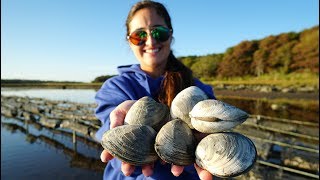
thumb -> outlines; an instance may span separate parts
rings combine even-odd
[[[130,108],[134,103],[137,100],[126,100],[117,106],[110,114],[110,128],[113,128],[124,124],[124,120],[126,115]]]

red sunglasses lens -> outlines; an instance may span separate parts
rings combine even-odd
[[[144,44],[147,39],[147,32],[143,31],[135,31],[137,32],[133,32],[130,36],[129,38],[132,44],[133,43],[135,45],[140,45]]]

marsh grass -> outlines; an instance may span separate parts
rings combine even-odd
[[[271,99],[269,98],[259,98],[259,101],[268,103],[273,104],[288,104],[297,106],[303,109],[306,109],[311,107],[309,106],[316,107],[314,106],[318,107],[319,105],[319,100],[313,99],[315,100],[298,99],[280,98]],[[245,100],[250,101],[250,100],[254,101],[258,99],[257,98],[247,97],[233,96],[217,95],[217,98],[220,99],[230,99],[241,100]]]
[[[311,72],[297,73],[285,74],[274,72],[276,73],[267,74],[257,77],[248,76],[228,78],[200,78],[204,83],[209,84],[214,86],[223,84],[226,85],[269,85],[274,86],[272,85],[278,86],[283,88],[286,87],[301,87],[310,86],[319,88],[319,75]],[[31,87],[37,88],[35,87],[48,88],[59,88],[63,87],[68,88],[100,88],[103,83],[79,83],[57,82],[30,83],[26,82],[24,83],[1,83],[1,87]]]
[[[201,80],[208,84],[215,85],[223,84],[228,85],[275,85],[281,87],[301,87],[308,86],[319,87],[319,75],[313,73],[309,73],[307,72],[305,73],[294,73],[288,74],[276,73],[268,74],[257,77],[248,76],[240,77],[227,78],[213,79],[207,79],[201,78]]]

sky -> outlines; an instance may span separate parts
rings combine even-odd
[[[99,76],[117,74],[117,66],[138,63],[130,49],[125,37],[125,23],[127,15],[131,7],[138,0],[1,0],[1,79],[19,79],[90,82]],[[319,0],[313,0],[200,0],[196,1],[186,0],[158,0],[166,6],[171,16],[174,33],[174,40],[172,44],[172,49],[176,57],[194,55],[198,56],[216,53],[224,53],[227,48],[234,46],[245,40],[259,40],[271,35],[276,35],[289,32],[298,32],[319,25]]]

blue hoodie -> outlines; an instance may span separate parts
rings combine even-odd
[[[97,93],[95,97],[96,102],[98,105],[95,113],[98,119],[101,120],[102,124],[101,128],[97,131],[96,136],[97,140],[101,141],[104,132],[110,129],[109,113],[119,104],[126,100],[137,100],[145,96],[156,97],[160,88],[161,82],[163,80],[163,76],[155,79],[151,77],[141,70],[140,65],[134,64],[135,65],[120,66],[118,67],[119,75],[108,79]],[[185,167],[183,173],[178,177],[173,176],[171,172],[171,164],[162,165],[158,160],[155,164],[153,174],[151,177],[146,177],[142,174],[141,167],[137,166],[131,176],[124,176],[121,170],[121,161],[116,158],[112,158],[108,163],[104,173],[104,179],[122,179],[126,180],[143,179],[151,179],[149,180],[158,179],[199,179],[196,171],[192,165]],[[194,80],[195,85],[204,91],[210,99],[215,99],[213,92],[212,87],[204,84],[197,79]]]

